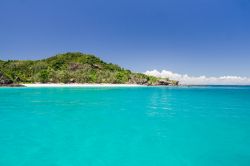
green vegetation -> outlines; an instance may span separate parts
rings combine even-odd
[[[158,85],[159,78],[153,77],[138,73],[134,73],[129,70],[125,70],[117,65],[110,63],[106,63],[94,56],[80,53],[66,53],[64,54],[60,54],[50,58],[41,60],[33,61],[27,60],[23,61],[19,60],[0,61],[0,84],[8,84],[15,83],[13,84],[26,83],[34,83],[38,82],[43,83],[101,83],[124,84],[133,84],[154,85]],[[165,80],[170,84],[174,84],[174,81]]]

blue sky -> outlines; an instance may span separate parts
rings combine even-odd
[[[48,57],[58,53],[73,51],[79,51],[94,54],[98,56],[106,61],[115,63],[132,70],[142,72],[155,69],[160,70],[166,69],[181,73],[187,73],[195,76],[201,75],[214,76],[227,75],[250,76],[250,0],[147,0],[43,0],[39,1],[31,0],[0,0],[0,59],[38,59]]]

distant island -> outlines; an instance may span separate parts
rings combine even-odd
[[[59,54],[55,56],[46,59],[38,60],[10,60],[6,61],[0,60],[0,86],[18,86],[23,84],[44,83],[56,83],[72,84],[76,83],[83,84],[87,83],[90,84],[133,84],[153,86],[156,85],[178,85],[178,81],[164,79],[146,75],[145,74],[132,72],[129,70],[124,69],[117,65],[111,63],[107,63],[103,61],[99,58],[93,55],[85,54],[78,52],[68,52],[70,53]]]

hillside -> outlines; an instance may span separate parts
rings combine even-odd
[[[38,83],[36,82],[45,83],[100,83],[123,84],[130,84],[153,85],[167,85],[169,84],[176,85],[179,83],[175,81],[165,80],[161,80],[158,78],[139,73],[134,73],[129,70],[124,69],[116,65],[111,63],[107,63],[95,56],[86,54],[78,53],[67,53],[63,54],[60,54],[46,59],[33,61],[29,60],[14,60],[4,61],[0,60],[0,84],[3,85],[13,84],[28,83]]]

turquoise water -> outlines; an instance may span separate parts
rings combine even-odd
[[[117,88],[0,88],[0,166],[168,166],[250,166],[250,87],[224,86],[215,86],[213,87],[175,87]]]

